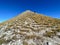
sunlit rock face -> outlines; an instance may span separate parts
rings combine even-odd
[[[24,12],[18,16],[8,21],[1,24],[0,27],[0,45],[60,45],[60,25],[59,27],[60,23],[59,24],[60,20],[51,18],[46,16],[41,15],[34,12],[27,10],[29,11]]]

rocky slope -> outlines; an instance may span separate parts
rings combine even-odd
[[[24,12],[19,15],[18,16],[11,19],[0,24],[0,45],[60,45],[60,20],[58,19],[56,19],[42,15],[28,10]]]

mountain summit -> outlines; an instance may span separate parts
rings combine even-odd
[[[45,16],[41,14],[36,13],[29,10],[26,11],[11,19],[0,24],[0,45],[60,45],[60,20],[58,19],[53,18],[46,16]]]
[[[32,11],[30,10],[26,10],[25,13],[32,13]]]

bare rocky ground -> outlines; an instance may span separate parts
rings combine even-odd
[[[23,22],[20,20],[20,18],[19,19],[15,19],[15,21],[6,23],[0,26],[0,45],[60,45],[60,29],[58,29],[56,31],[57,25],[54,26],[53,27],[47,27],[47,25],[41,25],[35,22],[36,21],[28,17]],[[30,11],[25,12],[24,14],[30,12]],[[19,17],[19,16],[18,17]]]

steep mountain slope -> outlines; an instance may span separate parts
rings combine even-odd
[[[60,45],[60,20],[58,19],[56,19],[42,15],[43,14],[38,14],[38,13],[27,10],[27,11],[24,12],[19,15],[18,16],[11,19],[0,24],[0,45]]]
[[[28,10],[17,16],[17,17],[14,17],[13,19],[7,21],[5,21],[10,23],[10,22],[13,22],[17,20],[20,20],[21,22],[25,21],[27,18],[30,18],[33,19],[36,23],[44,25],[45,24],[45,25],[51,25],[51,26],[58,25],[60,24],[60,20],[59,19],[55,19],[50,17],[48,17],[41,14],[37,14],[37,13]],[[5,22],[4,23],[5,23]]]

